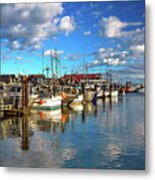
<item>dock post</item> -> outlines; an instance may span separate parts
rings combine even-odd
[[[85,84],[83,83],[81,83],[81,92],[83,96],[84,97],[83,102],[85,101]]]
[[[85,92],[85,84],[83,83],[81,83],[81,89],[83,96]]]
[[[111,99],[112,95],[112,85],[110,83],[109,90],[109,96]]]
[[[28,135],[29,137],[28,132],[28,117],[26,116],[25,115],[22,119],[22,138],[21,147],[23,151],[25,151],[29,149],[29,140]]]
[[[22,79],[22,109],[24,114],[27,113],[28,107],[28,84],[26,76],[23,76]]]

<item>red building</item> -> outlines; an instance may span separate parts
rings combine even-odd
[[[102,74],[67,74],[69,75],[64,75],[63,79],[66,81],[74,82],[75,83],[79,83],[83,80],[101,80],[102,78]]]

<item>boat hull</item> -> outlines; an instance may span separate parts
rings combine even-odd
[[[83,95],[78,95],[78,97],[73,100],[69,105],[72,109],[76,111],[80,111],[83,110],[83,105],[82,105],[84,97],[83,99]]]
[[[61,107],[61,105],[56,105],[58,106],[33,106],[33,110],[48,110],[48,111],[60,109]]]
[[[34,110],[48,110],[48,111],[52,110],[56,110],[61,108],[62,104],[62,102],[60,98],[55,98],[49,99],[43,98],[45,99],[40,99],[39,101],[35,102],[32,108]]]
[[[116,90],[112,90],[111,92],[109,91],[104,91],[103,96],[106,97],[117,97],[118,95],[118,91]]]
[[[86,91],[84,95],[84,101],[87,102],[91,102],[93,99],[95,93],[92,91]]]

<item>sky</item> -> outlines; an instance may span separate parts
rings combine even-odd
[[[145,74],[144,73],[145,64],[144,55],[145,11],[144,0],[138,0],[136,1],[116,1],[90,2],[38,3],[1,4],[1,19],[0,23],[1,27],[1,74],[41,74],[43,71],[45,75],[47,75],[46,68],[51,68],[51,59],[55,59],[54,61],[60,62],[60,69],[59,76],[72,73],[101,73],[104,75],[107,71],[111,72],[113,80],[119,82],[132,81],[136,83],[144,83]],[[52,75],[50,69],[49,76]]]

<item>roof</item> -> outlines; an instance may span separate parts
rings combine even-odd
[[[15,79],[17,77],[13,74],[3,74],[1,75],[0,76],[0,81],[7,83],[9,83],[11,79]]]
[[[71,74],[67,75],[63,75],[65,76],[62,78],[67,79],[71,79],[77,82],[79,82],[83,79],[101,79],[102,75],[100,74]]]
[[[35,78],[44,78],[44,75],[40,74],[31,74],[33,75],[28,75],[29,80],[30,79]]]

